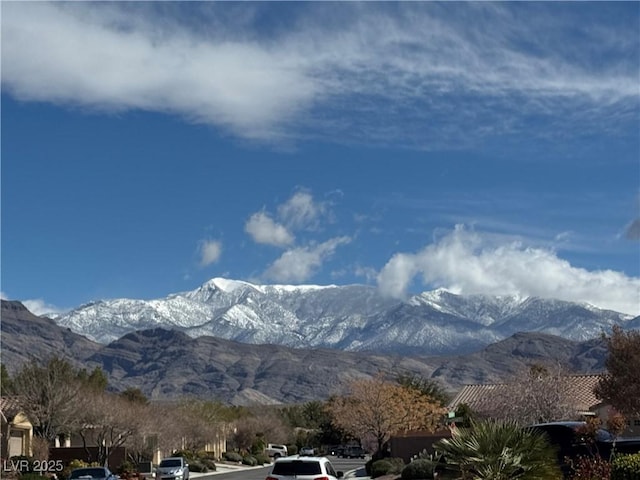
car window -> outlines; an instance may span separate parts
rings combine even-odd
[[[176,459],[171,459],[173,460],[162,460],[160,464],[160,467],[178,467],[182,466],[182,464],[180,460]]]
[[[332,476],[337,477],[337,473],[334,469],[331,463],[327,462],[325,465],[327,470],[327,473]]]
[[[598,429],[596,433],[596,440],[598,441],[605,442],[609,442],[614,441],[614,437],[611,433],[607,431],[602,429]]]
[[[310,475],[322,473],[320,463],[318,462],[308,462],[296,460],[290,461],[281,461],[275,463],[272,472],[273,474],[282,475],[288,475],[292,476],[297,475]]]

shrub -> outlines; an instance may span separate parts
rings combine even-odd
[[[435,465],[431,460],[425,459],[416,459],[403,468],[401,474],[401,478],[404,480],[432,479],[434,475]]]
[[[223,458],[228,461],[233,462],[241,462],[243,458],[242,455],[239,454],[235,452],[226,452],[223,454]]]
[[[617,455],[612,462],[611,475],[611,480],[640,480],[640,453],[635,454],[625,455]]]
[[[205,456],[205,457],[200,458],[199,462],[204,466],[206,467],[208,471],[216,471],[216,466],[215,462],[213,458],[209,456]]]
[[[30,472],[28,473],[24,473],[19,476],[20,480],[49,480],[47,477],[35,472]]]
[[[256,458],[252,456],[248,455],[242,458],[242,463],[245,465],[252,466],[256,466],[257,464],[258,463]]]
[[[116,473],[117,473],[122,476],[126,476],[127,473],[132,473],[136,471],[137,471],[137,469],[135,465],[130,461],[129,460],[125,460],[117,469]]]
[[[404,461],[400,458],[387,458],[379,460],[374,461],[371,465],[371,472],[370,476],[373,478],[383,475],[390,474],[400,474],[404,466]]]
[[[297,445],[293,444],[291,445],[287,445],[287,450],[289,455],[295,455],[297,454],[299,450]]]
[[[380,459],[382,460],[377,460],[372,463],[371,468],[371,477],[376,478],[390,473],[392,466],[391,462],[385,459]]]
[[[208,472],[208,467],[198,460],[190,460],[189,463],[189,469],[191,472],[206,473]]]
[[[256,454],[255,457],[258,463],[262,465],[271,463],[271,459],[268,455],[264,454]]]
[[[611,463],[597,455],[593,456],[578,456],[574,462],[571,462],[572,471],[569,478],[573,480],[611,480]]]

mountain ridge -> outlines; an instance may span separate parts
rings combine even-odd
[[[252,344],[271,343],[292,347],[329,348],[358,351],[369,350],[403,354],[435,354],[468,353],[521,331],[537,331],[575,340],[586,340],[611,329],[613,325],[636,321],[632,316],[583,304],[535,297],[471,295],[457,295],[442,289],[415,295],[403,302],[383,296],[376,287],[362,285],[332,286],[256,285],[245,281],[213,278],[194,290],[172,294],[164,298],[152,300],[116,299],[89,303],[56,318],[56,323],[104,344],[115,340],[132,331],[157,327],[176,328],[195,338],[210,335]]]
[[[52,320],[33,315],[18,302],[7,302],[2,300],[1,343],[4,363],[11,373],[15,373],[22,363],[33,357],[23,355],[25,344],[42,360],[54,355],[70,360],[76,366],[90,370],[98,366],[107,372],[111,388],[121,391],[129,387],[139,388],[152,400],[186,397],[215,398],[231,404],[266,403],[294,403],[325,399],[332,394],[341,392],[347,381],[357,378],[368,378],[382,372],[393,377],[402,374],[418,375],[438,382],[449,391],[457,390],[464,384],[502,381],[525,370],[533,363],[561,365],[569,371],[580,373],[597,373],[603,370],[606,347],[601,338],[577,342],[542,333],[518,333],[473,353],[457,356],[407,356],[367,351],[343,351],[319,348],[300,349],[268,344],[245,344],[230,340],[208,336],[194,338],[177,329],[155,328],[130,332],[108,345],[99,344],[56,325]]]

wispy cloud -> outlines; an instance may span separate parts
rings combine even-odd
[[[189,4],[191,21],[176,21],[148,5],[11,2],[3,5],[2,87],[19,99],[120,111],[134,109],[165,112],[219,127],[245,138],[273,141],[311,136],[381,142],[392,139],[423,147],[465,145],[487,136],[510,134],[564,136],[578,125],[583,135],[591,129],[612,131],[637,123],[638,95],[637,81],[639,44],[636,21],[626,19],[621,6],[607,8],[620,19],[614,26],[603,23],[591,7],[544,4],[441,5],[432,3],[339,5],[305,4],[290,18],[283,18],[284,28],[262,28],[268,35],[258,33],[259,15],[229,15],[209,28],[196,21],[201,11],[209,11],[207,5]],[[211,14],[205,21],[216,21]]]
[[[579,302],[587,302],[596,306],[636,315],[640,313],[640,279],[629,277],[619,272],[607,270],[589,271],[571,266],[568,262],[558,257],[552,250],[528,246],[521,242],[495,243],[490,238],[469,230],[459,225],[454,231],[415,253],[396,253],[378,274],[378,287],[386,294],[397,297],[405,296],[411,283],[417,276],[428,288],[443,287],[456,293],[467,294],[481,293],[492,295],[516,294],[523,296],[535,296]]]
[[[220,258],[222,253],[222,243],[217,240],[205,240],[200,243],[199,251],[200,255],[200,266],[205,267],[217,262]]]
[[[331,258],[337,248],[342,245],[349,243],[352,240],[346,236],[332,238],[320,244],[294,248],[285,252],[275,261],[271,264],[264,274],[265,278],[279,282],[303,282],[311,278],[327,259]]]
[[[298,191],[292,195],[290,199],[278,207],[278,215],[284,222],[292,228],[305,229],[317,229],[319,220],[325,213],[327,208],[325,203],[314,201],[312,194],[306,191]]]

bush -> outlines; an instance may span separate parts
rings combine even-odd
[[[208,471],[216,471],[216,466],[215,462],[213,458],[209,456],[206,456],[199,459],[199,463],[206,467]]]
[[[198,460],[190,460],[189,463],[189,469],[191,472],[206,473],[208,472],[208,467]]]
[[[375,478],[388,474],[392,470],[392,465],[390,461],[385,459],[380,459],[382,460],[377,460],[372,463],[371,468],[371,472],[370,477]]]
[[[255,455],[257,462],[257,463],[263,465],[271,463],[271,459],[268,455],[264,454],[259,454]]]
[[[19,476],[20,480],[49,480],[48,478],[38,473],[30,472],[31,473],[26,473],[22,474]]]
[[[370,476],[373,478],[383,475],[390,474],[400,474],[405,466],[404,462],[402,458],[395,457],[393,458],[387,458],[379,460],[375,460],[371,465],[371,472]]]
[[[612,462],[611,476],[611,480],[640,480],[640,453],[635,454],[625,455],[617,455]]]
[[[243,458],[242,455],[239,454],[235,452],[226,452],[223,454],[223,458],[228,461],[233,462],[241,462]]]
[[[242,458],[242,463],[245,465],[252,466],[256,466],[258,463],[256,458],[252,456],[248,455]]]
[[[407,465],[402,469],[401,476],[402,480],[411,480],[432,479],[434,475],[435,465],[431,460],[425,459],[416,459]]]
[[[291,445],[287,445],[288,456],[289,455],[295,455],[297,454],[299,450],[297,446],[298,445],[293,444]]]
[[[570,479],[577,480],[611,480],[611,463],[603,459],[598,455],[594,456],[580,456],[571,464],[572,470],[570,477]]]
[[[137,471],[137,467],[130,461],[129,460],[125,460],[117,469],[116,473],[119,475],[124,476],[128,473],[132,473]]]

